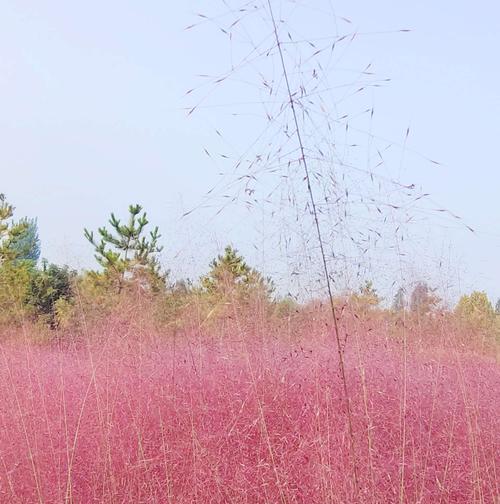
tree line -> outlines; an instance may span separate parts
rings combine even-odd
[[[150,230],[148,217],[142,206],[137,204],[129,206],[127,219],[123,221],[112,213],[106,226],[99,227],[96,232],[84,228],[83,236],[93,248],[98,269],[79,272],[68,267],[50,263],[44,259],[40,262],[41,248],[36,219],[23,218],[16,221],[13,207],[2,193],[0,199],[0,310],[0,323],[7,324],[36,319],[55,327],[72,312],[76,304],[76,296],[85,300],[93,299],[95,308],[108,304],[110,299],[135,292],[152,297],[181,297],[193,292],[219,301],[231,298],[242,302],[258,296],[270,303],[275,289],[271,280],[249,265],[233,246],[229,245],[210,264],[208,272],[195,284],[189,280],[170,282],[169,271],[163,268],[158,257],[163,248],[159,243],[161,235],[157,226]]]
[[[36,219],[24,217],[17,220],[14,215],[15,207],[0,193],[0,325],[10,325],[33,320],[53,328],[74,319],[78,310],[84,308],[89,313],[112,309],[116,299],[133,293],[148,297],[158,304],[161,316],[175,318],[180,307],[188,304],[193,296],[203,299],[210,308],[209,314],[233,301],[243,304],[257,300],[276,311],[298,309],[299,304],[290,298],[280,298],[277,294],[272,280],[248,264],[233,246],[227,245],[222,253],[212,260],[207,271],[196,283],[189,280],[170,282],[170,271],[163,268],[159,256],[163,248],[160,244],[161,234],[157,226],[150,229],[148,217],[141,205],[129,205],[127,219],[123,220],[112,213],[106,225],[94,231],[84,228],[83,236],[93,248],[98,269],[79,272],[68,267],[50,263],[44,259],[40,261],[41,247]],[[440,309],[440,300],[434,289],[424,282],[417,282],[411,290],[403,286],[398,289],[388,312],[394,313],[407,313],[424,318]],[[500,320],[500,300],[493,306],[485,293],[476,291],[461,297],[453,312],[480,329],[498,325]],[[362,313],[375,310],[383,311],[381,298],[371,281],[366,281],[358,290],[338,296],[337,302],[345,303]]]

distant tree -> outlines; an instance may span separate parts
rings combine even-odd
[[[420,315],[424,315],[432,311],[440,301],[438,297],[434,294],[435,290],[430,288],[425,282],[418,282],[415,286],[411,294],[410,301],[410,310],[414,313]]]
[[[38,228],[36,219],[23,218],[17,224],[24,229],[10,240],[9,247],[13,254],[16,260],[28,260],[36,263],[40,256],[41,251],[40,242],[38,234]]]
[[[0,193],[0,239],[4,240],[9,235],[10,221],[12,219],[14,211],[14,207],[8,203],[4,194]]]
[[[225,247],[224,254],[219,256],[211,262],[209,273],[201,278],[201,282],[202,290],[211,294],[216,294],[224,296],[237,294],[242,295],[259,292],[269,297],[273,291],[273,286],[271,280],[262,276],[260,272],[248,265],[243,257],[231,245]]]
[[[495,308],[495,313],[498,315],[500,315],[500,298],[499,298],[496,303]]]
[[[147,283],[148,287],[156,289],[164,285],[166,273],[162,273],[158,259],[158,254],[164,249],[158,243],[161,236],[157,226],[147,235],[145,229],[149,223],[145,212],[141,214],[143,208],[139,205],[129,205],[129,220],[125,225],[112,213],[109,220],[112,230],[108,231],[104,226],[98,229],[99,238],[95,238],[94,233],[84,228],[84,234],[86,238],[95,248],[95,257],[97,261],[103,268],[105,274],[112,278],[120,292],[127,281],[137,280]]]
[[[397,311],[398,312],[402,311],[406,308],[406,304],[405,289],[401,286],[397,291],[394,297],[392,307],[393,311]]]
[[[469,322],[476,327],[481,328],[488,328],[493,324],[495,316],[495,312],[491,303],[486,293],[482,291],[475,291],[468,295],[463,295],[460,299],[455,309],[455,313],[465,320]]]
[[[8,325],[22,323],[31,313],[30,307],[26,302],[29,295],[30,283],[34,270],[33,264],[29,261],[25,261],[17,262],[8,260],[0,263],[0,324],[6,324]]]
[[[288,294],[287,296],[275,300],[274,305],[275,312],[277,316],[284,317],[288,317],[294,313],[299,313],[300,305],[292,294]]]
[[[188,295],[192,292],[193,286],[191,279],[181,279],[174,282],[170,285],[170,293],[176,295]]]
[[[350,301],[354,306],[355,308],[360,309],[364,311],[375,307],[379,305],[382,300],[375,289],[372,281],[366,281],[359,289],[359,291],[353,294],[349,297]]]
[[[70,270],[67,266],[61,267],[54,264],[50,264],[44,259],[41,269],[35,270],[31,277],[29,292],[27,298],[27,303],[34,308],[36,314],[45,316],[52,327],[56,325],[56,315],[58,303],[63,300],[68,301],[72,295],[72,285],[73,281],[76,277],[76,271]]]
[[[16,244],[22,241],[26,236],[27,230],[29,226],[28,221],[24,219],[18,222],[13,221],[13,217],[15,208],[10,204],[8,202],[4,194],[0,194],[0,263],[17,259],[20,251],[16,248]]]
[[[0,322],[8,324],[21,323],[30,313],[30,307],[26,304],[31,278],[34,272],[34,262],[30,260],[29,247],[19,246],[27,236],[30,221],[24,219],[18,222],[14,221],[14,207],[7,200],[4,194],[0,194]]]
[[[371,304],[379,304],[381,300],[381,299],[376,290],[372,281],[367,280],[363,286],[361,286],[359,290],[361,295],[372,300],[374,302]]]

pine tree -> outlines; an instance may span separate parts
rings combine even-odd
[[[411,294],[410,301],[410,310],[415,313],[419,315],[424,315],[432,311],[435,306],[439,303],[440,299],[434,294],[435,290],[429,287],[426,282],[418,282],[415,286]]]
[[[141,213],[143,209],[140,205],[130,205],[128,223],[124,224],[112,213],[109,220],[112,230],[108,231],[105,227],[99,227],[98,232],[100,239],[96,239],[93,232],[84,229],[85,238],[95,247],[95,257],[100,266],[104,269],[104,273],[116,281],[119,292],[127,281],[136,280],[147,281],[149,288],[157,288],[161,285],[164,285],[166,274],[162,273],[157,255],[164,249],[158,243],[161,236],[157,226],[147,236],[145,229],[149,223],[146,212]]]
[[[374,286],[372,281],[367,280],[361,287],[360,285],[359,291],[354,293],[349,296],[349,301],[355,309],[362,312],[366,312],[371,309],[376,308],[380,304],[382,300]]]
[[[470,324],[471,328],[489,331],[494,327],[495,319],[495,311],[485,291],[475,291],[468,295],[463,295],[460,299],[455,308],[455,313],[465,322]]]
[[[212,294],[216,294],[225,296],[234,294],[245,295],[259,290],[269,296],[273,290],[272,282],[268,278],[264,278],[258,271],[248,265],[243,257],[231,245],[225,247],[224,254],[219,256],[211,262],[209,273],[201,278],[202,289],[206,292]]]
[[[17,260],[27,260],[36,263],[40,257],[41,252],[39,236],[38,235],[38,228],[36,219],[23,218],[18,223],[19,226],[23,228],[21,232],[10,240],[9,247],[16,259]]]
[[[72,295],[72,284],[77,275],[76,271],[71,270],[66,266],[61,267],[54,264],[50,264],[44,260],[40,269],[35,270],[32,275],[30,284],[29,293],[27,297],[27,303],[34,308],[36,314],[44,316],[53,328],[57,325],[56,316],[56,308],[58,303],[62,300],[69,301]]]
[[[395,311],[399,312],[404,310],[406,306],[405,291],[404,287],[400,287],[396,293],[393,300],[392,309]]]
[[[13,221],[14,207],[8,203],[4,194],[0,194],[0,264],[14,260],[19,259],[19,250],[14,246],[26,237],[26,233],[29,225],[26,219],[16,222]]]
[[[379,305],[382,300],[374,286],[373,282],[371,280],[367,280],[364,285],[360,287],[359,291],[359,295],[364,299],[367,304],[371,306],[375,306]]]

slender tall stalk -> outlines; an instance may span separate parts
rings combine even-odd
[[[303,143],[292,92],[288,75],[287,67],[284,58],[282,46],[271,2],[271,0],[268,0],[268,4],[269,12],[272,22],[274,34],[280,58],[283,74],[285,80],[289,101],[293,116],[295,127],[295,131],[300,150],[300,162],[303,167],[315,225],[316,232],[319,244],[326,285],[328,294],[330,309],[332,318],[339,361],[339,365],[343,388],[345,405],[347,413],[350,447],[353,469],[354,482],[357,496],[359,492],[358,473],[350,398],[345,371],[345,364],[336,310],[333,299],[330,276],[323,243],[321,228],[319,221],[317,207],[311,183],[310,173]]]

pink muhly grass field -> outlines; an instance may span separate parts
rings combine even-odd
[[[500,370],[495,360],[464,352],[408,352],[406,360],[399,344],[360,338],[346,350],[346,368],[353,415],[354,461],[351,456],[345,406],[333,339],[319,338],[295,343],[245,334],[240,341],[216,341],[185,337],[176,339],[121,340],[113,336],[104,345],[90,342],[71,346],[38,346],[26,343],[0,345],[0,503],[194,503],[307,503],[396,502],[447,503],[498,502],[500,459]],[[354,462],[358,472],[358,489],[355,484]]]

